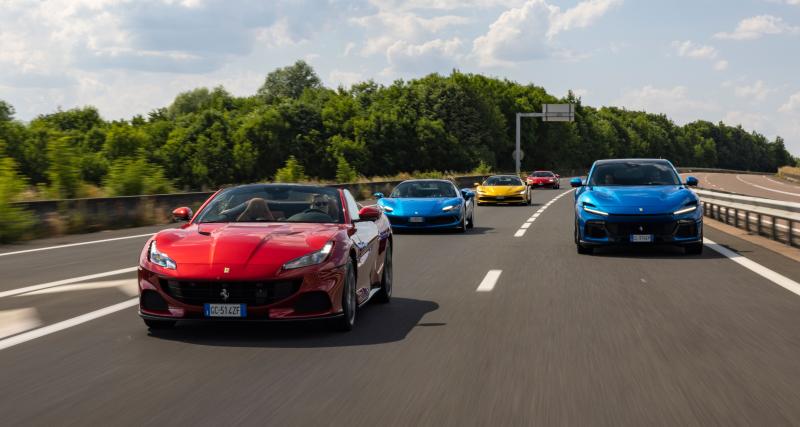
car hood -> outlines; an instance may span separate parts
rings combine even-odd
[[[526,190],[526,186],[480,186],[476,189],[484,195],[493,196],[505,196],[514,195],[518,194],[523,191]]]
[[[253,223],[210,223],[206,224],[192,224],[185,228],[166,230],[159,233],[154,237],[158,250],[166,254],[178,264],[177,273],[181,275],[202,276],[223,276],[232,279],[243,276],[276,274],[286,262],[321,249],[344,226],[339,224]]]
[[[654,214],[671,213],[691,202],[697,202],[697,196],[690,190],[683,186],[598,186],[590,187],[580,196],[579,203],[589,203],[609,213],[624,214]]]
[[[443,213],[442,208],[447,206],[458,205],[462,203],[460,198],[385,198],[379,200],[379,205],[385,207],[389,207],[394,210],[389,215],[407,216],[420,215],[418,216],[438,215]]]

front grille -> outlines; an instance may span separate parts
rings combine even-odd
[[[523,197],[521,196],[505,196],[501,199],[500,199],[496,196],[482,196],[480,197],[482,201],[494,201],[502,203],[507,202],[518,202],[523,201]]]
[[[408,223],[408,219],[406,217],[402,217],[388,216],[388,218],[390,222],[390,224],[397,225],[403,225]]]
[[[207,303],[221,303],[244,304],[255,306],[271,304],[287,298],[298,291],[302,280],[285,281],[237,282],[195,281],[182,281],[161,279],[161,286],[164,292],[180,302],[191,305],[201,305]],[[223,294],[227,294],[227,298],[224,298]]]
[[[615,236],[626,237],[635,234],[672,235],[677,224],[673,221],[671,222],[618,222],[620,223],[610,222],[606,222],[606,229],[611,235]]]
[[[444,215],[446,216],[426,217],[423,222],[410,222],[408,217],[389,217],[390,224],[395,225],[424,226],[429,225],[441,225],[453,223],[458,221],[458,217],[451,215]]]

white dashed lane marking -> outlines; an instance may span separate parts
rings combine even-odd
[[[528,219],[521,225],[519,229],[515,232],[514,237],[523,237],[527,231],[531,226],[540,216],[543,212],[559,199],[564,196],[572,192],[574,190],[569,190],[558,195],[544,205],[539,209]]]

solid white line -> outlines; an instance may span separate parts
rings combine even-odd
[[[704,238],[705,245],[742,266],[786,289],[800,296],[800,283],[796,282],[791,279],[784,276],[759,264],[708,239]]]
[[[122,269],[73,278],[35,285],[14,289],[8,291],[0,292],[0,298],[22,294],[48,288],[69,284],[93,280],[94,279],[128,273],[137,271],[138,267],[131,267]]]
[[[151,236],[155,233],[150,233],[148,234],[144,234],[114,238],[68,244],[39,248],[16,251],[12,252],[0,253],[0,257],[5,256],[29,253],[34,252],[57,249],[100,243],[145,237]]]
[[[530,221],[525,223],[524,222],[520,228],[523,229],[528,229],[531,225]]]
[[[38,315],[37,309],[28,307],[20,309],[8,310],[0,310],[0,339],[20,333],[41,326],[42,322]]]
[[[493,290],[503,270],[489,270],[486,275],[481,282],[475,292],[489,292]]]
[[[746,181],[742,179],[740,175],[736,175],[737,180],[751,186],[765,190],[773,192],[778,193],[795,196],[796,197],[800,197],[800,193],[790,192],[772,189],[762,186],[751,183]]]
[[[524,235],[526,231],[525,229],[519,229],[514,235],[514,237],[520,237],[524,236]]]
[[[138,305],[138,298],[134,298],[129,300],[85,314],[60,322],[4,339],[0,340],[0,350],[2,350],[57,332],[79,325],[104,316],[132,307]]]
[[[536,213],[531,217],[533,218],[537,218],[541,215],[540,213]]]
[[[130,297],[138,295],[138,285],[136,279],[122,279],[120,280],[115,280],[75,284],[58,286],[18,295],[14,296],[18,298],[30,296],[69,292],[116,288]]]

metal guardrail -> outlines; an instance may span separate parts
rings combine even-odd
[[[791,205],[800,205],[796,203],[775,201],[766,199],[762,199],[761,203],[770,205],[770,207],[756,205],[749,199],[759,199],[751,197],[712,192],[705,190],[697,190],[704,208],[704,215],[737,228],[743,229],[785,244],[796,247],[800,247],[800,213],[787,209]]]

